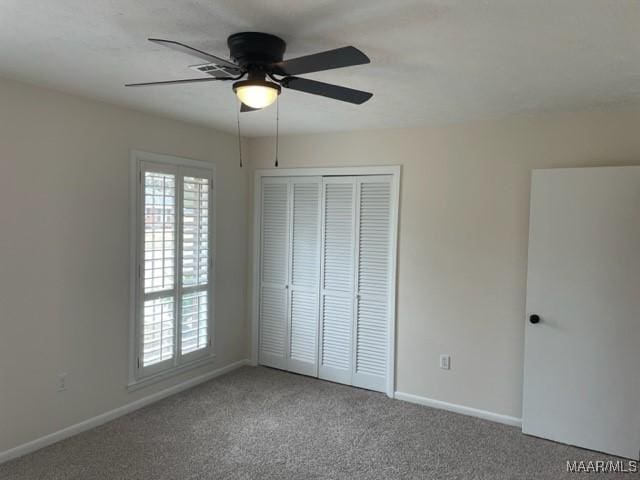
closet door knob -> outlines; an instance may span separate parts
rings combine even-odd
[[[535,314],[531,314],[533,315],[530,315],[529,320],[531,324],[538,324],[540,321],[541,320],[539,315]]]

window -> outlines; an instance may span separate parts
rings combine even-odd
[[[132,169],[135,173],[136,224],[135,253],[135,305],[132,347],[134,359],[132,383],[151,376],[160,376],[201,362],[212,355],[213,286],[213,165],[202,162],[139,152],[133,152]]]

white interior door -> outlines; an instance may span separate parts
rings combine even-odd
[[[352,362],[353,368],[352,384],[356,386],[384,392],[387,387],[387,378],[390,306],[390,292],[392,264],[392,176],[365,176],[357,178],[355,279],[354,330]]]
[[[289,178],[277,177],[267,177],[262,179],[261,252],[259,315],[259,362],[264,365],[283,369],[287,369],[288,309],[289,250]]]
[[[352,375],[354,283],[356,177],[327,177],[323,179],[322,240],[320,323],[319,378],[351,385]]]
[[[630,458],[638,458],[640,447],[640,167],[614,167],[608,168],[563,169],[534,171],[532,180],[527,301],[523,411],[523,432],[557,441]],[[532,324],[530,315],[538,315],[541,321]]]
[[[289,286],[289,317],[288,370],[305,375],[317,376],[317,360],[319,309],[320,259],[320,233],[321,177],[293,177],[290,181],[291,212],[290,216],[291,262]]]

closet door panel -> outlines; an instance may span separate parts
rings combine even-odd
[[[319,317],[320,250],[320,233],[321,177],[291,178],[291,265],[290,296],[290,339],[288,353],[288,370],[307,375],[317,376],[318,329]]]
[[[260,303],[259,362],[264,365],[285,369],[287,364],[286,351],[288,334],[287,289],[289,257],[289,191],[288,178],[264,178],[262,182],[261,265],[260,292]]]
[[[292,371],[309,375],[314,375],[315,371],[317,351],[318,317],[318,296],[306,292],[296,291],[292,291],[291,296],[291,333],[289,357],[289,369]],[[305,364],[296,368],[295,363]]]
[[[351,343],[353,308],[351,295],[343,296],[336,294],[328,294],[323,297],[322,332],[322,343],[321,358],[325,376],[320,377],[350,384],[351,354],[352,348]]]
[[[391,176],[386,176],[359,177],[357,182],[356,257],[356,299],[353,353],[353,384],[360,387],[381,391],[386,391],[390,308],[389,302],[391,279],[391,202]]]
[[[260,363],[264,365],[282,369],[286,368],[285,346],[286,342],[286,309],[287,304],[285,292],[278,288],[262,287],[261,294],[260,317],[260,328],[259,359]]]
[[[323,219],[322,240],[321,329],[321,338],[319,378],[350,384],[352,373],[353,308],[354,290],[355,193],[355,177],[328,177],[323,180]]]

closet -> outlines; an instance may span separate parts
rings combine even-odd
[[[268,366],[378,391],[386,391],[392,362],[392,329],[395,265],[395,193],[393,175],[333,176],[264,176],[260,180],[258,315],[258,363]]]

